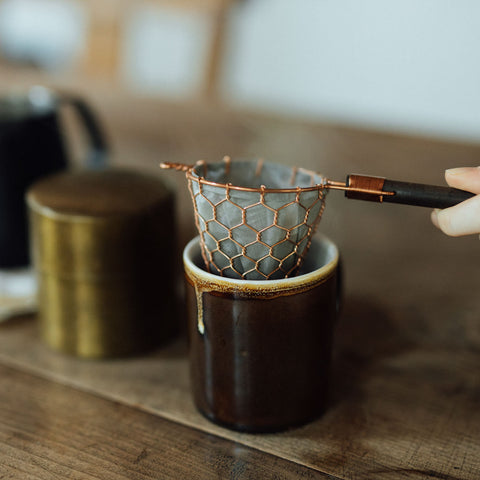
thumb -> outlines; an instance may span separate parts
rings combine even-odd
[[[480,167],[464,167],[460,168],[455,168],[446,170],[445,174],[445,178],[448,184],[452,187],[464,190],[469,191],[476,194],[480,194]]]

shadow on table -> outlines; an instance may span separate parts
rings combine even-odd
[[[331,377],[332,391],[331,395],[330,408],[340,401],[353,400],[360,404],[362,397],[362,383],[369,378],[372,368],[383,360],[410,350],[414,347],[412,341],[393,320],[393,316],[379,305],[368,300],[353,297],[347,299],[335,333],[333,361]]]
[[[377,304],[365,299],[353,297],[346,299],[341,317],[335,333],[333,362],[331,376],[331,391],[329,404],[324,415],[317,420],[299,429],[285,433],[298,439],[305,438],[311,441],[320,441],[324,448],[301,452],[308,465],[322,465],[333,473],[339,465],[348,465],[352,458],[363,458],[372,454],[364,438],[369,436],[369,424],[367,402],[367,385],[377,374],[381,364],[388,358],[402,354],[416,347],[411,340],[407,337],[395,323],[394,316]]]
[[[28,324],[32,324],[35,322],[36,318],[35,314],[27,313],[29,314],[23,314],[13,315],[8,317],[4,319],[0,322],[0,331],[9,331],[20,330],[26,328]]]

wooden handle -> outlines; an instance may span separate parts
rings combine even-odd
[[[385,196],[383,199],[384,202],[396,203],[434,208],[448,208],[464,201],[474,196],[473,193],[454,188],[397,181],[385,180],[383,190],[389,192],[394,192],[394,195]]]
[[[462,202],[474,196],[475,194],[454,188],[389,180],[379,177],[375,177],[359,175],[348,175],[346,182],[346,196],[349,198],[381,202],[395,203],[433,208],[447,208]]]

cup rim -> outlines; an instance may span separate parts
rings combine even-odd
[[[288,290],[302,288],[325,281],[333,275],[339,262],[339,253],[338,248],[334,242],[326,236],[322,234],[316,234],[312,241],[312,247],[314,247],[313,243],[318,244],[326,244],[329,251],[329,258],[327,262],[319,267],[312,270],[293,277],[280,279],[266,280],[249,280],[224,277],[208,272],[194,263],[193,256],[200,252],[200,237],[196,235],[185,247],[183,253],[183,260],[185,272],[189,277],[194,277],[195,281],[200,283],[204,286],[212,286],[216,289],[222,289],[227,291],[248,289],[250,291],[255,291],[260,292]]]

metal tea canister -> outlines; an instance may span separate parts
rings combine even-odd
[[[97,358],[123,356],[148,350],[171,338],[177,330],[175,296],[174,259],[171,254],[175,247],[175,239],[173,195],[160,178],[124,169],[110,169],[101,171],[68,172],[45,178],[32,186],[26,196],[30,212],[32,254],[39,285],[38,301],[41,338],[53,349],[83,357]]]

